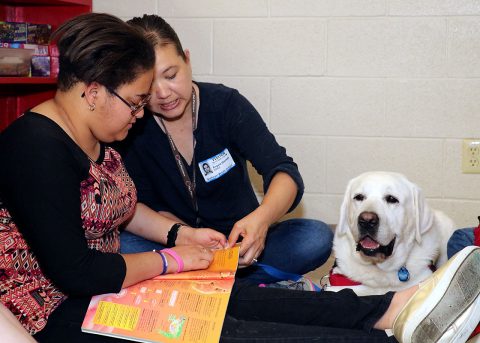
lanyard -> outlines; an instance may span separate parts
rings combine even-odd
[[[195,151],[195,144],[196,142],[194,132],[196,128],[196,119],[197,115],[196,110],[196,94],[194,89],[192,86],[192,125],[193,147],[192,170],[193,168],[193,183],[190,178],[186,167],[182,159],[182,157],[166,127],[164,121],[160,115],[160,122],[168,138],[171,150],[174,156],[177,167],[184,182],[185,187],[191,199],[193,207],[195,211],[196,221],[196,225],[199,226],[198,207],[197,199],[195,194],[196,180]]]

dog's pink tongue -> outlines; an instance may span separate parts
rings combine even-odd
[[[379,247],[380,246],[379,243],[372,239],[368,236],[367,236],[360,242],[363,247],[367,249],[375,249]]]

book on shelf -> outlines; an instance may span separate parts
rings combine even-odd
[[[163,275],[144,281],[123,289],[117,294],[113,293],[93,296],[82,325],[82,332],[97,334],[141,342],[158,342],[162,343],[181,342],[211,343],[219,341],[222,327],[235,277],[238,264],[239,252],[239,245],[227,249],[215,250],[213,261],[208,269]]]

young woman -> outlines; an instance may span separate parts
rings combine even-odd
[[[177,260],[182,258],[185,270],[206,268],[212,260],[212,252],[200,246],[222,246],[226,243],[222,235],[209,229],[195,231],[182,246],[175,247],[167,253],[119,254],[119,225],[127,223],[126,230],[166,244],[168,229],[174,222],[136,202],[136,190],[125,169],[118,153],[104,144],[123,139],[137,119],[143,116],[143,108],[149,99],[155,58],[154,51],[148,40],[118,18],[103,14],[87,14],[75,18],[60,27],[56,33],[60,55],[60,73],[58,77],[58,89],[54,98],[42,103],[28,111],[0,135],[0,153],[3,159],[0,174],[0,300],[16,317],[27,331],[40,341],[74,342],[78,340],[93,341],[99,338],[81,334],[79,325],[92,295],[118,291],[122,288],[163,273],[178,272]]]
[[[297,166],[278,143],[250,102],[235,90],[222,85],[193,82],[189,50],[183,50],[175,31],[161,18],[153,16],[132,19],[129,24],[142,30],[147,38],[155,45],[156,56],[155,75],[152,87],[152,98],[147,106],[150,114],[130,135],[124,156],[126,166],[138,189],[139,201],[179,223],[185,223],[193,227],[210,227],[226,235],[230,245],[242,239],[240,254],[240,267],[248,266],[257,261],[290,273],[303,274],[321,266],[330,256],[333,235],[329,227],[320,221],[304,219],[293,219],[276,223],[284,214],[297,206],[303,194],[303,182]],[[128,233],[122,233],[121,238],[121,248],[123,252],[137,252],[162,248],[158,245]],[[269,275],[262,268],[250,267],[239,271],[239,275],[247,278],[258,284],[279,281],[282,277]],[[260,205],[250,182],[247,167],[248,160],[263,178],[265,195]],[[183,227],[173,227],[172,231],[182,235]]]

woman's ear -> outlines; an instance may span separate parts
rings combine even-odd
[[[184,51],[185,57],[185,61],[189,66],[191,62],[190,56],[190,53],[189,49],[185,49]]]
[[[101,85],[96,82],[92,82],[91,84],[87,85],[86,86],[84,92],[82,93],[82,97],[84,97],[90,107],[95,105],[100,86]]]

